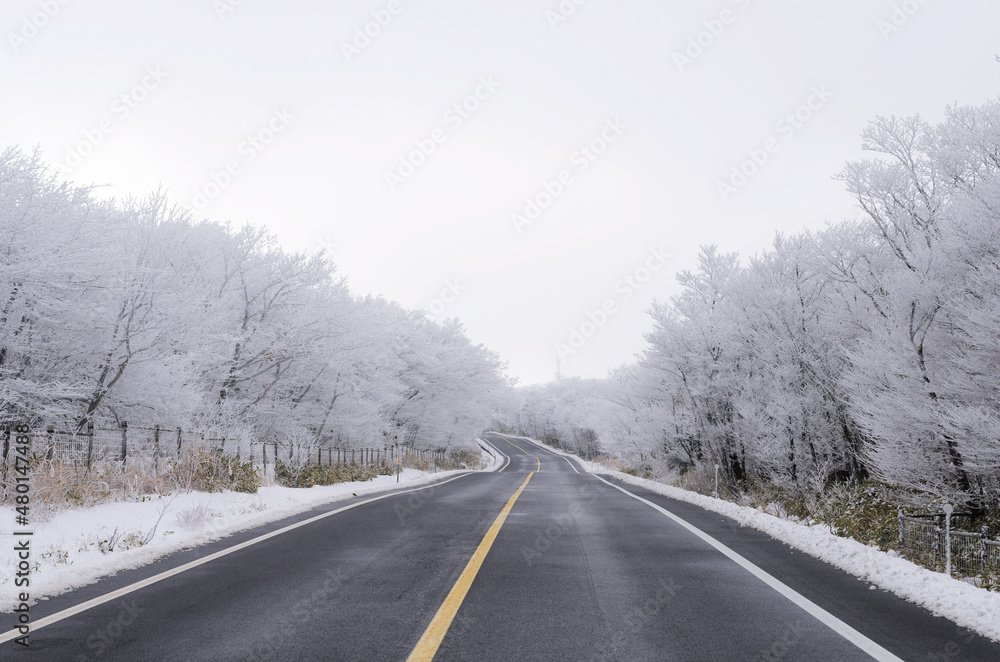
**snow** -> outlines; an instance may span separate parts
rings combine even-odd
[[[984,590],[962,581],[921,567],[900,557],[894,551],[884,552],[850,539],[835,536],[823,525],[812,526],[780,518],[762,511],[616,471],[600,464],[583,460],[571,454],[543,445],[545,449],[557,454],[573,458],[589,472],[612,476],[626,483],[724,515],[743,525],[761,531],[778,540],[847,572],[871,584],[872,589],[881,588],[990,639],[1000,642],[1000,593]]]
[[[498,464],[502,464],[501,455],[497,452],[495,448],[480,438],[477,438],[477,442],[484,453],[486,458],[489,458],[489,462],[484,470],[489,471],[496,471],[498,468]]]
[[[328,503],[401,488],[418,486],[467,471],[442,471],[437,474],[404,468],[398,485],[395,476],[379,476],[372,480],[306,488],[267,486],[260,488],[256,494],[229,492],[210,493],[190,492],[171,495],[153,495],[140,502],[111,502],[92,507],[72,508],[59,511],[50,520],[33,524],[31,590],[32,600],[42,599],[93,583],[102,577],[143,566],[171,553],[223,538],[233,533],[289,517]],[[4,605],[16,605],[13,578],[16,559],[14,554],[2,554],[0,558],[0,593]],[[14,506],[0,506],[0,522],[12,524],[15,520]],[[0,544],[5,549],[12,549],[11,532],[5,529],[0,535]],[[107,549],[116,530],[120,538],[113,549]],[[152,531],[148,544],[138,544]]]

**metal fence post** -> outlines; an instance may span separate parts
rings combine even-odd
[[[160,428],[158,424],[154,426],[154,443],[153,458],[154,476],[158,474],[158,462],[160,451]]]
[[[50,424],[46,430],[48,437],[49,442],[48,447],[46,454],[46,460],[52,461],[54,457],[56,440],[55,439],[55,430],[54,426]]]
[[[88,440],[87,445],[87,472],[89,475],[92,465],[94,438],[94,425],[93,420],[87,420],[86,435]]]
[[[981,533],[980,556],[980,566],[982,575],[985,576],[987,572],[988,548],[987,542],[989,535],[989,526],[981,526]]]
[[[128,438],[127,433],[128,425],[127,421],[122,421],[121,426],[121,462],[123,466],[127,463],[128,442]]]
[[[939,567],[938,565],[941,561],[941,549],[942,527],[942,516],[938,515],[933,516],[934,528],[933,555],[934,570],[936,571]]]
[[[2,456],[2,481],[0,484],[6,484],[7,467],[7,463],[10,447],[11,425],[8,424],[3,427],[3,439],[4,437]]]
[[[898,536],[900,552],[904,551],[904,537],[905,527],[903,517],[903,511],[901,507],[897,508],[898,530]]]
[[[954,507],[950,504],[944,504],[945,518],[945,543],[946,569],[946,573],[949,578],[951,577],[951,518]]]

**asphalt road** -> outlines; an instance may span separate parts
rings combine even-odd
[[[144,661],[387,660],[426,659],[443,660],[707,660],[1000,660],[1000,646],[778,542],[716,514],[627,485],[628,494],[611,482],[578,471],[573,462],[520,439],[488,434],[488,440],[510,458],[500,472],[466,474],[426,488],[386,496],[290,530],[32,631],[29,651],[8,642],[0,644],[1,659]],[[36,620],[307,518],[372,499],[365,497],[335,504],[182,553],[35,605],[31,613]],[[12,615],[4,613],[1,632],[13,627]]]

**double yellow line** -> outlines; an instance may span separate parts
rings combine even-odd
[[[537,470],[540,471],[540,459],[536,456],[529,453],[519,446],[515,444],[508,439],[503,437],[506,442],[519,450],[523,453],[529,456],[534,458],[538,464]]]
[[[430,662],[434,657],[450,626],[454,619],[491,547],[513,506],[535,472],[531,472],[509,500],[488,531],[469,561],[458,580],[449,593],[408,658],[406,662]]]

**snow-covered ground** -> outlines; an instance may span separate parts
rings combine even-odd
[[[853,540],[834,535],[823,525],[811,526],[776,517],[763,511],[695,493],[654,481],[612,470],[603,465],[583,460],[577,456],[543,445],[549,451],[572,458],[581,464],[588,472],[614,476],[622,481],[726,516],[741,524],[761,531],[780,541],[833,565],[871,584],[926,608],[936,614],[1000,643],[1000,593],[988,591],[918,566],[900,557],[894,552],[883,552]]]
[[[48,597],[88,584],[119,571],[141,567],[167,554],[222,538],[236,532],[285,518],[330,502],[402,488],[415,487],[466,472],[454,471],[433,473],[404,468],[397,485],[396,476],[378,476],[373,480],[307,488],[261,487],[256,494],[188,492],[167,496],[154,495],[141,502],[111,502],[92,507],[65,509],[46,521],[33,524],[31,591],[32,599]],[[16,604],[14,583],[15,553],[0,554],[0,600],[5,611]],[[10,530],[16,516],[13,506],[0,506],[0,547],[9,550],[13,548]],[[495,469],[498,460],[484,454],[493,461],[485,470]]]

